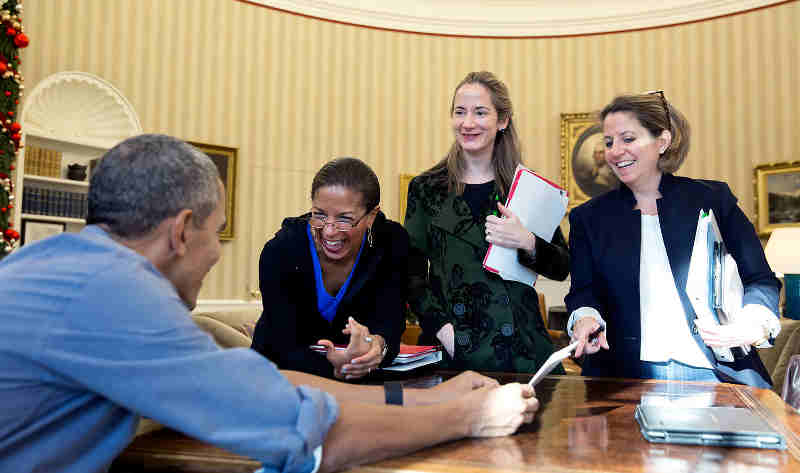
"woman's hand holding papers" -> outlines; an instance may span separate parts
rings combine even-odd
[[[729,348],[733,347],[753,344],[766,338],[765,329],[762,325],[759,320],[740,317],[735,322],[723,325],[719,325],[711,321],[699,318],[694,321],[703,340],[709,347],[720,348]]]
[[[607,341],[605,328],[595,319],[587,316],[577,320],[573,326],[572,341],[578,341],[579,343],[575,351],[574,357],[578,358],[584,354],[593,354],[602,349],[610,349]]]
[[[502,217],[490,215],[486,218],[486,235],[485,240],[489,243],[508,248],[522,249],[532,253],[535,249],[535,236],[523,226],[519,218],[502,204],[498,202],[497,204]]]

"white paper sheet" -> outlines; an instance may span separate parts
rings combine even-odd
[[[518,165],[506,205],[509,210],[519,217],[522,224],[530,231],[540,238],[551,242],[556,229],[562,220],[567,208],[568,198],[565,190],[535,173],[522,165]],[[517,249],[511,249],[494,245],[490,245],[483,262],[484,269],[500,275],[503,279],[517,281],[534,287],[538,275],[532,270],[520,264],[517,257]]]

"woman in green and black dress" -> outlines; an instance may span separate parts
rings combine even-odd
[[[568,274],[569,254],[562,232],[557,230],[551,242],[544,241],[527,231],[516,216],[503,207],[516,167],[522,160],[507,87],[490,72],[474,72],[467,75],[456,88],[451,107],[451,124],[456,139],[446,157],[429,170],[413,179],[409,186],[405,225],[411,239],[411,275],[410,308],[419,318],[422,329],[420,344],[441,342],[447,354],[444,365],[450,368],[516,372],[535,372],[552,352],[553,348],[539,311],[537,294],[532,287],[518,282],[506,281],[482,268],[482,261],[490,243],[518,250],[520,262],[550,279],[564,280]]]

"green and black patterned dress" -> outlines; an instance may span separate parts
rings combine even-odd
[[[554,350],[540,314],[537,295],[534,289],[522,283],[507,281],[481,267],[488,245],[484,238],[486,216],[495,211],[497,200],[506,201],[496,188],[488,197],[483,211],[474,216],[464,197],[448,192],[446,182],[429,175],[421,175],[414,178],[409,185],[405,226],[411,238],[410,285],[410,308],[418,316],[422,330],[420,344],[436,344],[435,334],[447,323],[452,323],[455,330],[454,358],[450,359],[446,353],[442,368],[534,373]],[[526,252],[520,251],[520,262],[550,279],[565,280],[569,270],[569,253],[563,234],[557,229],[551,244],[537,237],[535,258],[525,258]],[[563,373],[560,367],[554,373]]]

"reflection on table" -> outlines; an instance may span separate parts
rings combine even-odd
[[[532,471],[555,472],[591,471],[632,472],[749,472],[800,471],[800,414],[786,404],[772,391],[727,384],[692,383],[643,380],[619,380],[570,376],[550,376],[538,385],[537,395],[542,405],[535,421],[510,437],[490,439],[465,439],[422,450],[406,456],[356,468],[358,473],[395,472],[455,472]],[[671,403],[694,406],[730,406],[750,408],[786,437],[788,449],[783,451],[742,448],[728,448],[648,443],[642,436],[633,414],[638,402]],[[138,438],[120,457],[111,472],[150,471],[190,472],[209,471],[231,472],[250,471],[256,463],[169,431],[162,431]],[[497,374],[500,382],[527,381],[529,375]],[[438,378],[425,378],[417,381],[427,383]],[[452,373],[439,373],[445,378]]]

